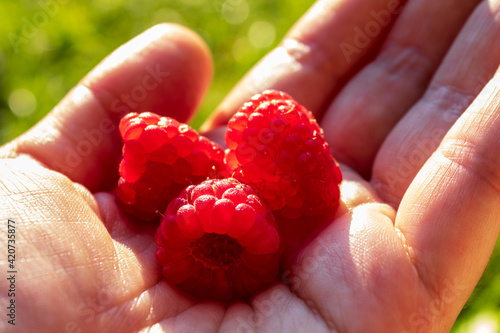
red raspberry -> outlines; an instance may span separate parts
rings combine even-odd
[[[177,196],[187,185],[200,183],[208,178],[214,178],[222,172],[224,167],[223,158],[224,153],[222,148],[199,134],[187,125],[167,117],[161,117],[153,113],[146,112],[141,114],[130,113],[121,120],[119,127],[124,144],[123,149],[123,158],[120,164],[119,171],[121,177],[118,184],[117,196],[123,210],[143,220],[152,220],[159,217],[156,211],[164,211],[170,201]]]
[[[272,283],[277,278],[279,254],[279,238],[273,215],[253,188],[234,179],[208,180],[200,184],[187,187],[180,195],[169,204],[156,235],[157,250],[156,255],[157,260],[162,267],[162,272],[166,280],[197,297],[225,300],[248,297]]]
[[[225,140],[228,147],[226,151],[226,161],[235,178],[245,183],[254,185],[263,197],[267,199],[272,209],[282,216],[289,218],[298,218],[302,216],[317,216],[332,213],[338,207],[340,194],[339,187],[342,177],[339,167],[333,158],[319,126],[311,113],[288,95],[278,91],[269,90],[253,97],[231,118]]]

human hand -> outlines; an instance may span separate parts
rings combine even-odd
[[[343,206],[336,219],[315,237],[287,254],[283,271],[291,286],[280,283],[259,294],[248,303],[238,302],[228,305],[211,301],[199,301],[181,293],[163,280],[154,258],[153,229],[132,223],[117,210],[111,191],[116,183],[121,143],[115,124],[124,112],[146,110],[187,120],[199,104],[212,73],[207,50],[196,37],[178,27],[162,26],[145,33],[116,52],[93,71],[33,130],[2,148],[2,212],[16,221],[19,276],[17,281],[18,321],[15,328],[24,331],[82,332],[131,331],[242,331],[353,331],[428,331],[427,323],[436,331],[448,329],[480,276],[498,234],[496,183],[483,182],[495,179],[495,145],[499,140],[500,119],[495,119],[495,100],[478,99],[456,124],[439,150],[429,161],[409,188],[396,213],[385,201],[398,207],[397,193],[374,181],[364,181],[356,172],[366,175],[373,167],[373,160],[363,168],[349,160],[359,149],[343,151],[338,147],[347,140],[331,137],[346,125],[333,122],[333,106],[325,115],[322,124],[337,158],[351,166],[344,169]],[[350,64],[336,78],[331,72],[294,83],[302,67],[311,74],[317,53],[300,53],[304,58],[294,66],[294,58],[270,56],[271,61],[284,61],[284,67],[275,67],[275,81],[261,80],[266,67],[258,66],[245,81],[257,90],[273,87],[287,91],[319,115],[326,111],[329,98],[341,84],[338,78],[353,70]],[[293,29],[305,38],[325,38],[324,31],[346,23],[327,17],[316,29],[307,19]],[[491,64],[479,60],[464,70],[467,78],[483,70],[488,79],[496,68],[495,52],[490,52]],[[222,107],[233,113],[240,100],[252,94],[242,83],[228,98]],[[386,6],[380,1],[369,3],[350,1],[342,4],[342,18],[355,17],[361,6]],[[497,27],[490,15],[490,26],[482,26],[484,39],[477,42],[490,51]],[[386,126],[388,133],[396,124],[387,124],[386,114],[367,128],[353,126],[352,132],[377,131]],[[146,92],[146,98],[129,105],[121,96]],[[498,84],[492,79],[490,90],[483,90],[483,97],[498,93]],[[435,5],[441,12],[459,5],[446,1]],[[476,46],[465,45],[457,51],[463,59],[463,50],[484,53]],[[367,16],[354,20],[346,31],[371,19]],[[461,13],[462,21],[453,25],[456,33],[473,5]],[[379,96],[365,87],[356,96]],[[397,137],[390,147],[404,149]],[[398,108],[400,115],[412,113],[398,104]],[[334,103],[339,103],[348,89],[348,85]],[[406,90],[421,88],[419,81]],[[373,149],[380,150],[373,140],[368,140]],[[465,168],[447,162],[458,160]],[[283,47],[272,54],[283,55]],[[469,199],[471,192],[483,194]],[[363,60],[351,60],[354,67]],[[471,218],[482,223],[470,224]],[[472,102],[470,96],[463,110]]]
[[[290,253],[289,270],[296,277],[291,286],[298,296],[311,302],[311,308],[332,324],[330,328],[342,332],[447,332],[482,274],[499,234],[498,163],[499,126],[497,100],[499,78],[498,73],[500,44],[497,1],[473,1],[409,2],[402,10],[392,6],[399,1],[321,1],[287,35],[281,45],[268,55],[238,84],[203,127],[207,130],[224,123],[243,101],[255,93],[270,88],[286,91],[314,112],[320,120],[334,156],[344,167],[344,181],[341,191],[346,210],[309,245],[299,244],[299,253]],[[327,254],[318,257],[318,250]],[[397,19],[388,13],[399,14]]]

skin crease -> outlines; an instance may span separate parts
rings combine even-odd
[[[154,226],[139,225],[120,213],[111,192],[116,182],[121,149],[117,123],[123,112],[149,110],[187,120],[193,115],[208,87],[212,72],[209,51],[198,36],[176,25],[159,25],[141,35],[102,62],[70,92],[52,112],[29,132],[0,148],[0,213],[16,221],[17,319],[15,328],[0,320],[1,332],[328,332],[448,332],[486,266],[500,231],[500,158],[497,152],[500,145],[500,81],[498,52],[487,53],[498,46],[498,1],[414,1],[394,12],[393,24],[387,25],[348,61],[331,42],[331,30],[341,26],[335,45],[344,41],[354,46],[356,29],[377,22],[370,13],[388,9],[394,1],[320,1],[288,34],[286,41],[255,67],[232,91],[204,127],[220,140],[221,129],[215,129],[251,94],[270,88],[283,89],[311,109],[318,117],[343,172],[342,204],[335,216],[325,222],[323,230],[287,236],[282,268],[284,283],[279,281],[250,300],[228,304],[196,300],[164,282],[154,256]],[[129,93],[150,74],[148,69],[159,69],[158,85],[148,91],[148,98],[131,110],[113,108],[122,93]],[[414,53],[425,54],[425,65],[404,66]],[[428,139],[433,143],[418,151],[420,159],[412,158],[416,146]],[[370,113],[374,99],[387,106],[386,113],[377,107]],[[408,80],[395,92],[392,81]],[[348,106],[350,98],[356,110],[349,112],[338,106]],[[271,80],[258,79],[263,75],[272,75],[275,67],[277,75]],[[455,110],[454,117],[443,118],[444,110]],[[8,290],[8,281],[1,279],[0,290]],[[432,19],[450,11],[449,19]],[[313,75],[309,85],[299,79]],[[360,133],[361,151],[354,146]],[[477,82],[465,87],[458,84],[465,81]],[[5,272],[7,263],[1,260],[0,269]],[[348,119],[359,109],[362,115]],[[1,305],[9,301],[3,293]],[[436,131],[428,131],[430,122]],[[426,22],[416,25],[404,22]]]

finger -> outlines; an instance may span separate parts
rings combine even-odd
[[[61,172],[93,191],[111,189],[116,183],[118,166],[121,150],[121,141],[117,127],[120,117],[131,111],[151,111],[176,118],[181,121],[186,121],[191,117],[201,101],[211,79],[212,67],[208,49],[199,37],[186,29],[175,25],[159,25],[145,32],[119,48],[103,61],[92,71],[36,126],[26,134],[16,140],[6,148],[18,154],[29,154],[49,167]]]
[[[288,33],[278,47],[272,51],[255,66],[233,89],[203,126],[202,130],[206,131],[216,126],[226,123],[233,113],[251,96],[264,90],[273,88],[287,92],[317,115],[326,105],[348,76],[352,75],[369,56],[378,43],[382,40],[393,19],[400,11],[403,0],[326,0],[316,2],[313,6]]]
[[[500,231],[500,154],[498,154],[500,143],[500,71],[494,77],[463,115],[450,130],[437,150],[430,158],[418,174],[402,200],[395,224],[404,236],[406,245],[410,249],[409,254],[421,278],[429,290],[444,298],[448,283],[457,286],[454,296],[457,300],[446,305],[457,316],[487,265]],[[445,297],[451,297],[449,293]]]
[[[92,316],[106,307],[114,307],[131,298],[158,281],[160,273],[154,260],[153,235],[146,235],[138,233],[130,234],[127,242],[114,244],[99,218],[109,214],[96,214],[95,210],[99,204],[89,193],[60,174],[46,169],[29,157],[0,160],[0,215],[5,222],[9,216],[15,225],[15,244],[24,250],[17,253],[16,270],[24,272],[17,277],[18,284],[24,286],[16,291],[16,299],[19,313],[30,313],[29,319],[17,322],[20,332],[32,332],[49,327],[58,333],[65,330],[64,325],[69,322],[83,322],[85,317],[86,325],[97,324],[98,320],[91,322],[87,312],[82,311],[82,304],[88,309],[89,299],[98,303],[99,308],[93,308]],[[6,270],[7,260],[0,262],[1,268]],[[6,285],[6,280],[0,282],[2,290]],[[7,238],[1,243],[7,247]]]
[[[385,138],[399,120],[424,92],[433,74],[469,15],[479,0],[448,0],[440,1],[424,0],[409,3],[394,26],[376,59],[355,76],[339,94],[327,111],[322,121],[325,135],[336,158],[346,163],[368,178],[372,169],[374,159]]]
[[[227,127],[228,126],[224,125],[223,126],[219,126],[214,128],[207,132],[204,132],[200,131],[200,135],[201,134],[209,139],[223,147],[226,147],[225,140],[225,135],[227,131]]]
[[[221,322],[225,316],[225,307],[222,303],[206,301],[204,302],[199,302],[175,317],[168,317],[161,321],[154,328],[158,328],[157,332],[220,332],[219,329]]]
[[[115,274],[122,275],[121,280],[127,279],[127,284],[121,283],[115,283],[116,286],[124,285],[126,290],[122,292],[117,302],[106,304],[106,308],[98,313],[100,325],[112,328],[115,332],[123,332],[132,330],[137,331],[141,328],[152,325],[167,318],[176,317],[193,306],[196,302],[179,291],[174,287],[161,278],[161,270],[155,258],[154,227],[134,224],[129,221],[117,207],[114,195],[102,192],[94,194],[102,213],[102,222],[112,239],[119,264],[114,267]],[[123,314],[125,311],[127,315],[116,320],[118,314]],[[112,275],[108,273],[107,278],[112,279]],[[137,279],[137,273],[142,276]],[[94,331],[101,331],[96,327]]]
[[[407,332],[407,314],[422,309],[419,292],[419,282],[401,244],[393,225],[395,211],[387,205],[374,202],[355,207],[350,212],[339,217],[312,241],[304,247],[292,268],[291,281],[291,289],[296,291],[300,297],[309,301],[326,322],[334,323],[331,331],[340,332]],[[364,320],[357,320],[361,312]]]
[[[155,259],[154,231],[152,226],[140,227],[129,222],[119,210],[113,194],[98,193],[94,197],[80,185],[76,185],[63,175],[47,169],[28,157],[0,160],[0,215],[5,222],[9,216],[15,225],[16,245],[23,249],[17,256],[16,269],[23,272],[16,281],[24,287],[15,291],[19,313],[29,313],[29,319],[18,322],[19,332],[36,332],[49,326],[55,332],[74,331],[75,326],[86,332],[101,332],[105,329],[116,332],[138,331],[143,323],[150,323],[168,316],[175,316],[191,306],[194,302],[182,295],[173,287],[161,280],[161,270]],[[7,260],[1,260],[0,268],[7,270]],[[7,287],[8,280],[1,279],[0,288]],[[7,248],[7,237],[2,243]]]
[[[500,63],[500,23],[496,18],[499,12],[499,6],[493,7],[487,2],[483,2],[473,14],[447,55],[422,99],[413,107],[390,134],[381,149],[374,166],[372,182],[386,200],[397,206],[414,177],[425,162],[438,146],[446,133],[456,120],[465,110],[495,72]]]

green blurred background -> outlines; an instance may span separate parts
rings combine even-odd
[[[80,2],[65,0],[44,0],[38,1],[16,0],[1,0],[0,5],[0,96],[0,145],[23,132],[43,117],[86,73],[115,48],[156,23],[173,22],[188,26],[202,36],[209,46],[214,56],[215,77],[206,99],[192,125],[197,128],[224,96],[252,65],[278,43],[290,27],[313,2],[301,0],[275,1],[263,0],[193,0],[163,1],[101,0]],[[500,331],[500,244],[495,253],[478,286],[460,315],[452,332],[494,333]]]

